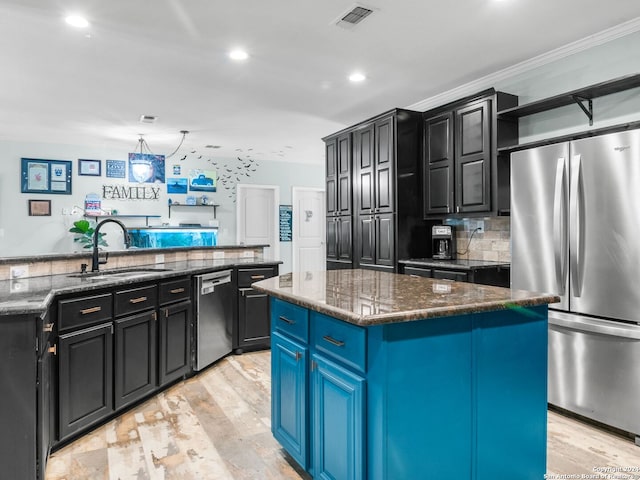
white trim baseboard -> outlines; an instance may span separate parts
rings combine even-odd
[[[640,30],[640,16],[636,18],[550,51],[467,83],[415,103],[405,108],[417,111],[426,111],[494,86],[499,82],[533,69],[550,63],[596,46],[603,44],[636,32]]]

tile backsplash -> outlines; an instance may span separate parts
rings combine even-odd
[[[448,219],[445,223],[456,226],[456,230],[457,258],[461,259],[511,262],[510,239],[510,217],[491,217],[467,219]],[[477,231],[473,233],[479,221],[484,223],[482,232]]]

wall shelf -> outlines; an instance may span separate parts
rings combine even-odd
[[[90,214],[84,214],[84,218],[89,218],[96,219],[96,221],[101,218],[145,218],[146,226],[149,226],[149,218],[161,218],[161,215],[123,215],[119,214],[115,215],[102,215],[98,214],[94,215]]]
[[[220,205],[216,204],[198,205],[179,204],[171,203],[173,204],[169,204],[169,218],[171,218],[171,212],[172,208],[178,207],[183,208],[181,207],[188,208],[200,208],[204,207],[209,208],[213,208],[214,210],[214,220],[216,217],[217,207]]]
[[[506,147],[502,147],[498,149],[498,153],[507,155],[516,151],[532,148],[558,143],[576,140],[596,136],[628,130],[640,128],[640,121],[625,123],[594,129],[568,134],[560,136],[543,139]]]
[[[590,120],[589,124],[593,125],[593,116],[592,99],[635,88],[640,86],[640,74],[632,74],[578,89],[568,92],[500,111],[497,112],[499,117],[504,118],[519,118],[547,111],[576,103],[584,112]]]

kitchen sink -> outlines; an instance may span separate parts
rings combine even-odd
[[[134,268],[114,270],[99,271],[95,272],[80,273],[67,275],[68,277],[85,279],[89,281],[94,281],[117,278],[132,278],[141,276],[152,275],[160,272],[169,271],[171,269],[157,268],[152,268]]]

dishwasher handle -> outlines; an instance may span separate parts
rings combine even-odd
[[[231,270],[225,270],[227,271],[216,272],[209,274],[197,276],[200,284],[200,295],[205,295],[209,294],[214,293],[216,287],[226,284],[231,283],[232,279],[232,274]]]

